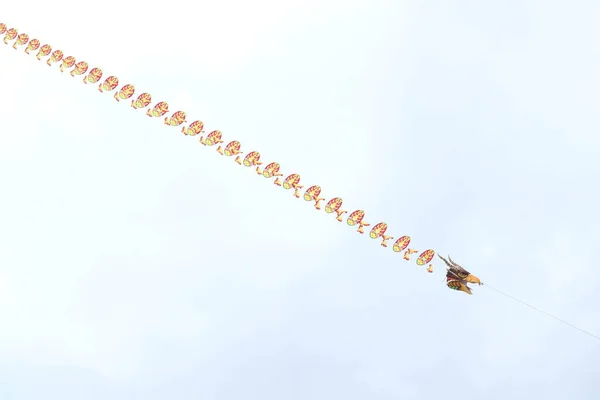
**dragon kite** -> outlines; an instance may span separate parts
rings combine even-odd
[[[276,185],[287,190],[293,189],[293,196],[312,203],[315,210],[321,210],[321,203],[325,203],[325,213],[334,214],[337,221],[342,222],[344,214],[348,214],[346,220],[347,225],[353,227],[360,235],[364,234],[364,228],[372,225],[365,221],[365,210],[359,209],[349,213],[342,208],[342,199],[338,197],[326,198],[321,195],[321,185],[310,185],[302,197],[299,191],[305,187],[300,182],[300,174],[289,174],[284,180],[279,162],[266,162],[263,168],[259,151],[248,151],[242,161],[241,143],[234,139],[226,145],[217,147],[217,152],[221,155],[234,160],[237,164],[255,168],[257,174],[272,181]],[[12,48],[16,50],[25,47],[26,55],[37,50],[36,59],[40,61],[47,56],[46,64],[51,67],[57,63],[61,72],[71,68],[70,77],[83,76],[83,83],[97,85],[100,93],[113,92],[113,98],[118,102],[131,99],[137,91],[133,84],[125,84],[120,87],[119,78],[113,75],[108,75],[100,68],[91,66],[85,61],[78,60],[73,56],[65,56],[62,50],[57,49],[13,28],[9,28],[6,24],[0,22],[0,36],[4,35],[3,42],[8,45],[13,40]],[[165,116],[170,110],[167,102],[161,101],[151,105],[153,98],[149,92],[142,92],[136,99],[132,99],[130,105],[134,110],[146,109],[146,116],[154,118],[164,117],[164,125],[172,127],[181,127],[181,132],[188,136],[200,135],[199,142],[203,145],[209,147],[225,143],[221,131],[213,130],[204,137],[204,124],[200,119],[185,125],[187,121],[187,112],[177,111],[170,116]],[[480,283],[479,279],[455,263],[448,257],[449,261],[439,256],[448,265],[447,284],[449,288],[473,294],[467,283]],[[368,237],[378,241],[381,247],[387,248],[387,242],[395,238],[388,231],[388,223],[379,222],[371,228]],[[412,255],[420,251],[408,247],[411,240],[409,236],[405,235],[398,238],[392,245],[393,252],[402,253],[402,260],[410,261]],[[431,262],[436,253],[432,248],[421,252],[416,259],[417,266],[424,267],[427,272],[432,273],[434,268]]]

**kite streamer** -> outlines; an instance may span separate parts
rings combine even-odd
[[[87,61],[79,61],[73,56],[65,57],[63,51],[55,49],[49,44],[43,44],[39,39],[31,38],[25,33],[21,33],[15,28],[8,28],[6,24],[0,22],[0,36],[4,35],[3,42],[7,45],[13,40],[12,49],[17,50],[22,47],[27,55],[37,50],[36,59],[40,61],[47,56],[46,65],[51,66],[58,63],[60,72],[71,69],[68,73],[73,77],[83,75],[83,83],[99,84],[97,90],[101,93],[114,91],[114,99],[118,102],[132,98],[137,91],[133,84],[124,84],[117,90],[120,84],[119,79],[113,75],[109,75],[101,82],[104,72],[96,66],[90,69]],[[261,155],[257,150],[248,151],[242,161],[243,150],[240,141],[232,140],[222,147],[225,142],[221,131],[215,130],[204,136],[204,123],[198,119],[187,125],[187,113],[183,111],[176,111],[163,119],[165,125],[173,127],[182,126],[181,131],[184,135],[191,136],[201,135],[199,141],[203,146],[210,147],[217,145],[216,151],[223,157],[234,157],[235,163],[249,168],[254,167],[257,174],[272,180],[273,184],[286,190],[293,190],[293,196],[299,198],[304,185],[300,185],[300,175],[296,173],[289,174],[285,179],[281,180],[284,175],[278,162],[271,162],[261,169]],[[438,255],[446,265],[446,284],[448,288],[469,294],[473,293],[468,283],[484,285],[479,278],[466,270],[450,258],[446,259]],[[358,234],[364,234],[364,228],[372,226],[365,219],[366,211],[359,209],[349,212],[343,209],[343,199],[335,196],[325,203],[325,214],[335,214],[336,221],[343,222],[343,216],[347,213],[346,222],[348,226],[355,227]],[[144,91],[129,103],[133,109],[147,109],[146,114],[150,118],[162,117],[169,113],[168,103],[163,101],[157,102],[152,106],[152,95]],[[398,238],[392,245],[393,252],[402,253],[402,260],[410,261],[412,255],[420,252],[410,246],[412,237],[405,235]],[[307,188],[302,196],[305,201],[311,202],[316,210],[322,210],[321,204],[328,199],[321,195],[322,188],[316,184]],[[386,235],[389,226],[384,222],[377,222],[370,230],[368,238],[381,240],[380,245],[387,249],[387,242],[395,237]],[[599,340],[600,337],[567,322],[510,295],[486,285],[498,293],[527,306],[568,326]],[[416,265],[420,267],[427,266],[424,270],[433,274],[432,262],[436,252],[432,249],[427,249],[419,254],[416,259]]]

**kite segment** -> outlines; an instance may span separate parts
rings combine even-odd
[[[202,121],[197,120],[197,121],[192,122],[187,128],[183,127],[182,129],[182,133],[189,136],[194,136],[204,132],[203,129],[204,126]]]
[[[62,59],[62,63],[59,68],[61,72],[64,72],[64,69],[68,69],[74,66],[76,62],[76,60],[73,56],[69,56]]]
[[[421,253],[418,257],[416,261],[417,265],[422,266],[431,262],[435,255],[435,251],[431,249],[430,249]]]
[[[267,164],[261,173],[260,167],[257,167],[256,170],[257,174],[261,175],[266,178],[269,179],[273,177],[277,177],[282,176],[284,175],[279,172],[280,170],[280,164],[276,162],[272,162],[272,163]]]
[[[105,79],[104,83],[100,84],[98,88],[98,89],[101,93],[105,91],[109,92],[113,90],[119,85],[119,81],[117,77],[115,76],[110,76]]]
[[[153,108],[148,110],[147,109],[146,115],[150,117],[161,117],[167,113],[168,111],[168,103],[166,102],[160,102],[156,104],[155,104]]]
[[[29,38],[28,34],[24,33],[22,33],[18,35],[17,39],[14,43],[12,47],[13,47],[13,49],[17,50],[17,47],[20,46],[27,44],[28,40],[29,42]]]
[[[61,50],[54,50],[52,53],[50,58],[46,62],[48,66],[51,66],[52,62],[53,63],[61,62],[63,58],[64,54]],[[49,47],[50,49],[52,48],[50,47]]]
[[[70,73],[70,74],[73,78],[76,75],[82,75],[86,73],[89,67],[87,62],[83,61],[77,63],[74,68]]]
[[[178,126],[186,122],[186,113],[182,111],[176,111],[178,112],[173,113],[171,117],[165,117],[164,122],[165,125],[174,126]]]
[[[40,62],[43,57],[47,57],[52,51],[52,47],[48,44],[43,44],[40,49],[36,55],[36,57]],[[47,60],[47,64],[50,65],[49,60]]]
[[[392,247],[394,252],[401,252],[407,248],[410,243],[411,239],[410,236],[403,236],[399,238],[398,238]]]
[[[143,93],[138,96],[136,100],[132,100],[131,103],[131,107],[135,109],[141,109],[145,108],[151,103],[152,99],[151,95],[148,93]]]
[[[382,222],[377,224],[371,229],[371,230],[369,234],[370,238],[373,239],[382,238],[381,246],[383,247],[387,247],[387,241],[393,239],[393,237],[391,236],[386,236],[385,233],[388,227],[386,223]]]
[[[340,222],[342,222],[342,215],[348,212],[346,211],[341,209],[343,201],[341,197],[335,197],[328,202],[325,207],[325,212],[328,213],[336,213],[336,219]]]
[[[260,153],[256,151],[251,151],[253,152],[248,153],[244,159],[242,164],[246,167],[250,167],[262,165],[262,163],[260,160]]]
[[[273,183],[279,186],[283,186],[284,189],[288,190],[293,188],[294,190],[293,197],[300,198],[299,191],[304,187],[300,183],[300,174],[292,174],[285,178],[282,185],[278,177]]]
[[[210,132],[206,138],[205,140],[201,135],[199,142],[200,140],[200,143],[206,146],[212,146],[216,144],[224,143],[222,139],[222,135],[221,131],[217,130]]]
[[[350,226],[354,226],[358,224],[358,227],[357,232],[361,234],[364,234],[364,230],[363,228],[370,225],[369,223],[363,222],[364,217],[366,213],[362,210],[356,210],[349,215],[347,219],[347,224]]]
[[[30,54],[31,51],[33,51],[37,50],[40,46],[41,42],[37,39],[33,39],[31,40],[30,40],[25,50],[25,51],[26,54]]]
[[[229,143],[223,149],[221,145],[217,148],[217,152],[220,154],[228,157],[236,155],[242,154],[241,150],[241,143],[238,141],[234,140]],[[241,164],[239,155],[235,160],[238,164]]]
[[[94,84],[99,82],[102,77],[103,73],[103,71],[99,68],[92,68],[88,74],[88,75],[83,78],[83,83],[86,84],[90,83]]]
[[[135,91],[135,89],[134,85],[129,84],[125,84],[117,93],[115,93],[114,97],[116,101],[125,100],[129,99],[130,98],[134,95]]]
[[[321,201],[326,199],[321,197],[320,198],[321,191],[321,187],[317,185],[313,185],[306,190],[303,197],[305,201],[313,201],[315,202],[314,206],[317,210],[321,210],[320,203]]]
[[[4,43],[8,45],[9,44],[8,41],[13,40],[17,37],[18,33],[18,32],[15,28],[11,28],[7,30],[4,37]]]

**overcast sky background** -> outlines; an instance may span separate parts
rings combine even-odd
[[[23,52],[0,43],[0,370],[0,400],[319,399],[567,399],[599,399],[600,342],[481,286],[472,297],[445,288],[441,264],[433,276],[328,215],[215,151],[112,98]],[[600,89],[600,4],[596,1],[456,1],[452,7],[442,1],[312,0],[198,1],[54,2],[3,3],[0,20],[128,83],[196,119],[204,121],[206,132],[220,128],[226,141],[239,139],[244,151],[260,150],[263,161],[280,161],[284,175],[299,172],[305,185],[320,184],[325,197],[343,196],[347,210],[365,209],[367,223],[387,222],[392,236],[411,235],[416,249],[432,248],[447,254],[489,284],[590,331],[600,333],[600,275],[598,271],[600,140],[597,108]]]

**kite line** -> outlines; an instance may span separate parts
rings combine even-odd
[[[526,302],[497,289],[487,284],[481,283],[481,285],[487,287],[492,290],[506,297],[515,301],[532,309],[568,326],[585,334],[597,340],[600,340],[600,337],[590,332],[580,328],[564,320],[553,315],[530,304]]]
[[[5,23],[0,23],[0,35],[4,35],[4,43],[8,45],[10,41],[14,41],[12,48],[16,50],[24,45],[26,54],[37,51],[36,57],[38,62],[47,57],[46,65],[58,64],[61,72],[73,68],[70,72],[71,77],[83,75],[83,83],[99,84],[98,88],[101,93],[115,91],[114,98],[117,102],[130,99],[137,92],[133,84],[125,84],[119,90],[115,90],[119,85],[119,79],[112,75],[105,78],[104,82],[99,83],[104,74],[101,68],[90,68],[86,61],[77,62],[74,56],[65,56],[61,50],[52,48],[50,44],[41,44],[40,39],[31,39],[27,33],[19,33],[16,28],[8,28]],[[295,173],[289,175],[282,180],[281,165],[277,162],[271,162],[261,169],[261,154],[257,151],[249,151],[242,161],[241,143],[234,139],[225,146],[221,131],[215,130],[204,137],[204,125],[202,121],[197,120],[181,128],[181,132],[188,136],[201,135],[199,141],[202,145],[210,147],[219,145],[216,150],[221,156],[231,157],[235,156],[235,162],[246,167],[254,167],[257,174],[269,179],[276,178],[272,183],[287,190],[293,189],[293,196],[300,199],[300,190],[304,188],[300,183],[300,175]],[[437,254],[447,265],[446,283],[449,288],[472,294],[468,283],[474,283],[486,286],[504,296],[518,302],[598,340],[600,337],[595,335],[499,290],[482,283],[479,279],[454,262],[449,256],[447,260]],[[346,221],[347,225],[357,227],[358,234],[364,234],[364,228],[372,225],[365,221],[365,210],[358,209],[350,213],[342,209],[343,201],[341,197],[335,197],[326,202],[325,213],[336,214],[336,220],[342,223],[344,214],[348,214]],[[159,119],[169,112],[168,102],[158,102],[151,107],[152,97],[149,93],[145,92],[138,95],[137,99],[131,101],[131,106],[134,110],[147,109],[146,116]],[[412,237],[405,235],[398,238],[392,246],[393,251],[399,253],[403,252],[403,260],[410,261],[412,255],[420,251],[409,247]],[[369,233],[370,239],[381,239],[381,247],[388,248],[387,241],[395,238],[386,234],[388,226],[386,222],[379,222],[372,227]],[[321,196],[321,186],[312,184],[303,194],[303,200],[314,203],[315,210],[321,210],[321,203],[327,199]],[[427,249],[418,255],[416,261],[417,266],[427,266],[426,270],[429,274],[434,272],[432,261],[436,253],[433,249]],[[169,117],[164,117],[164,125],[178,127],[187,122],[187,114],[183,111],[176,111]]]

